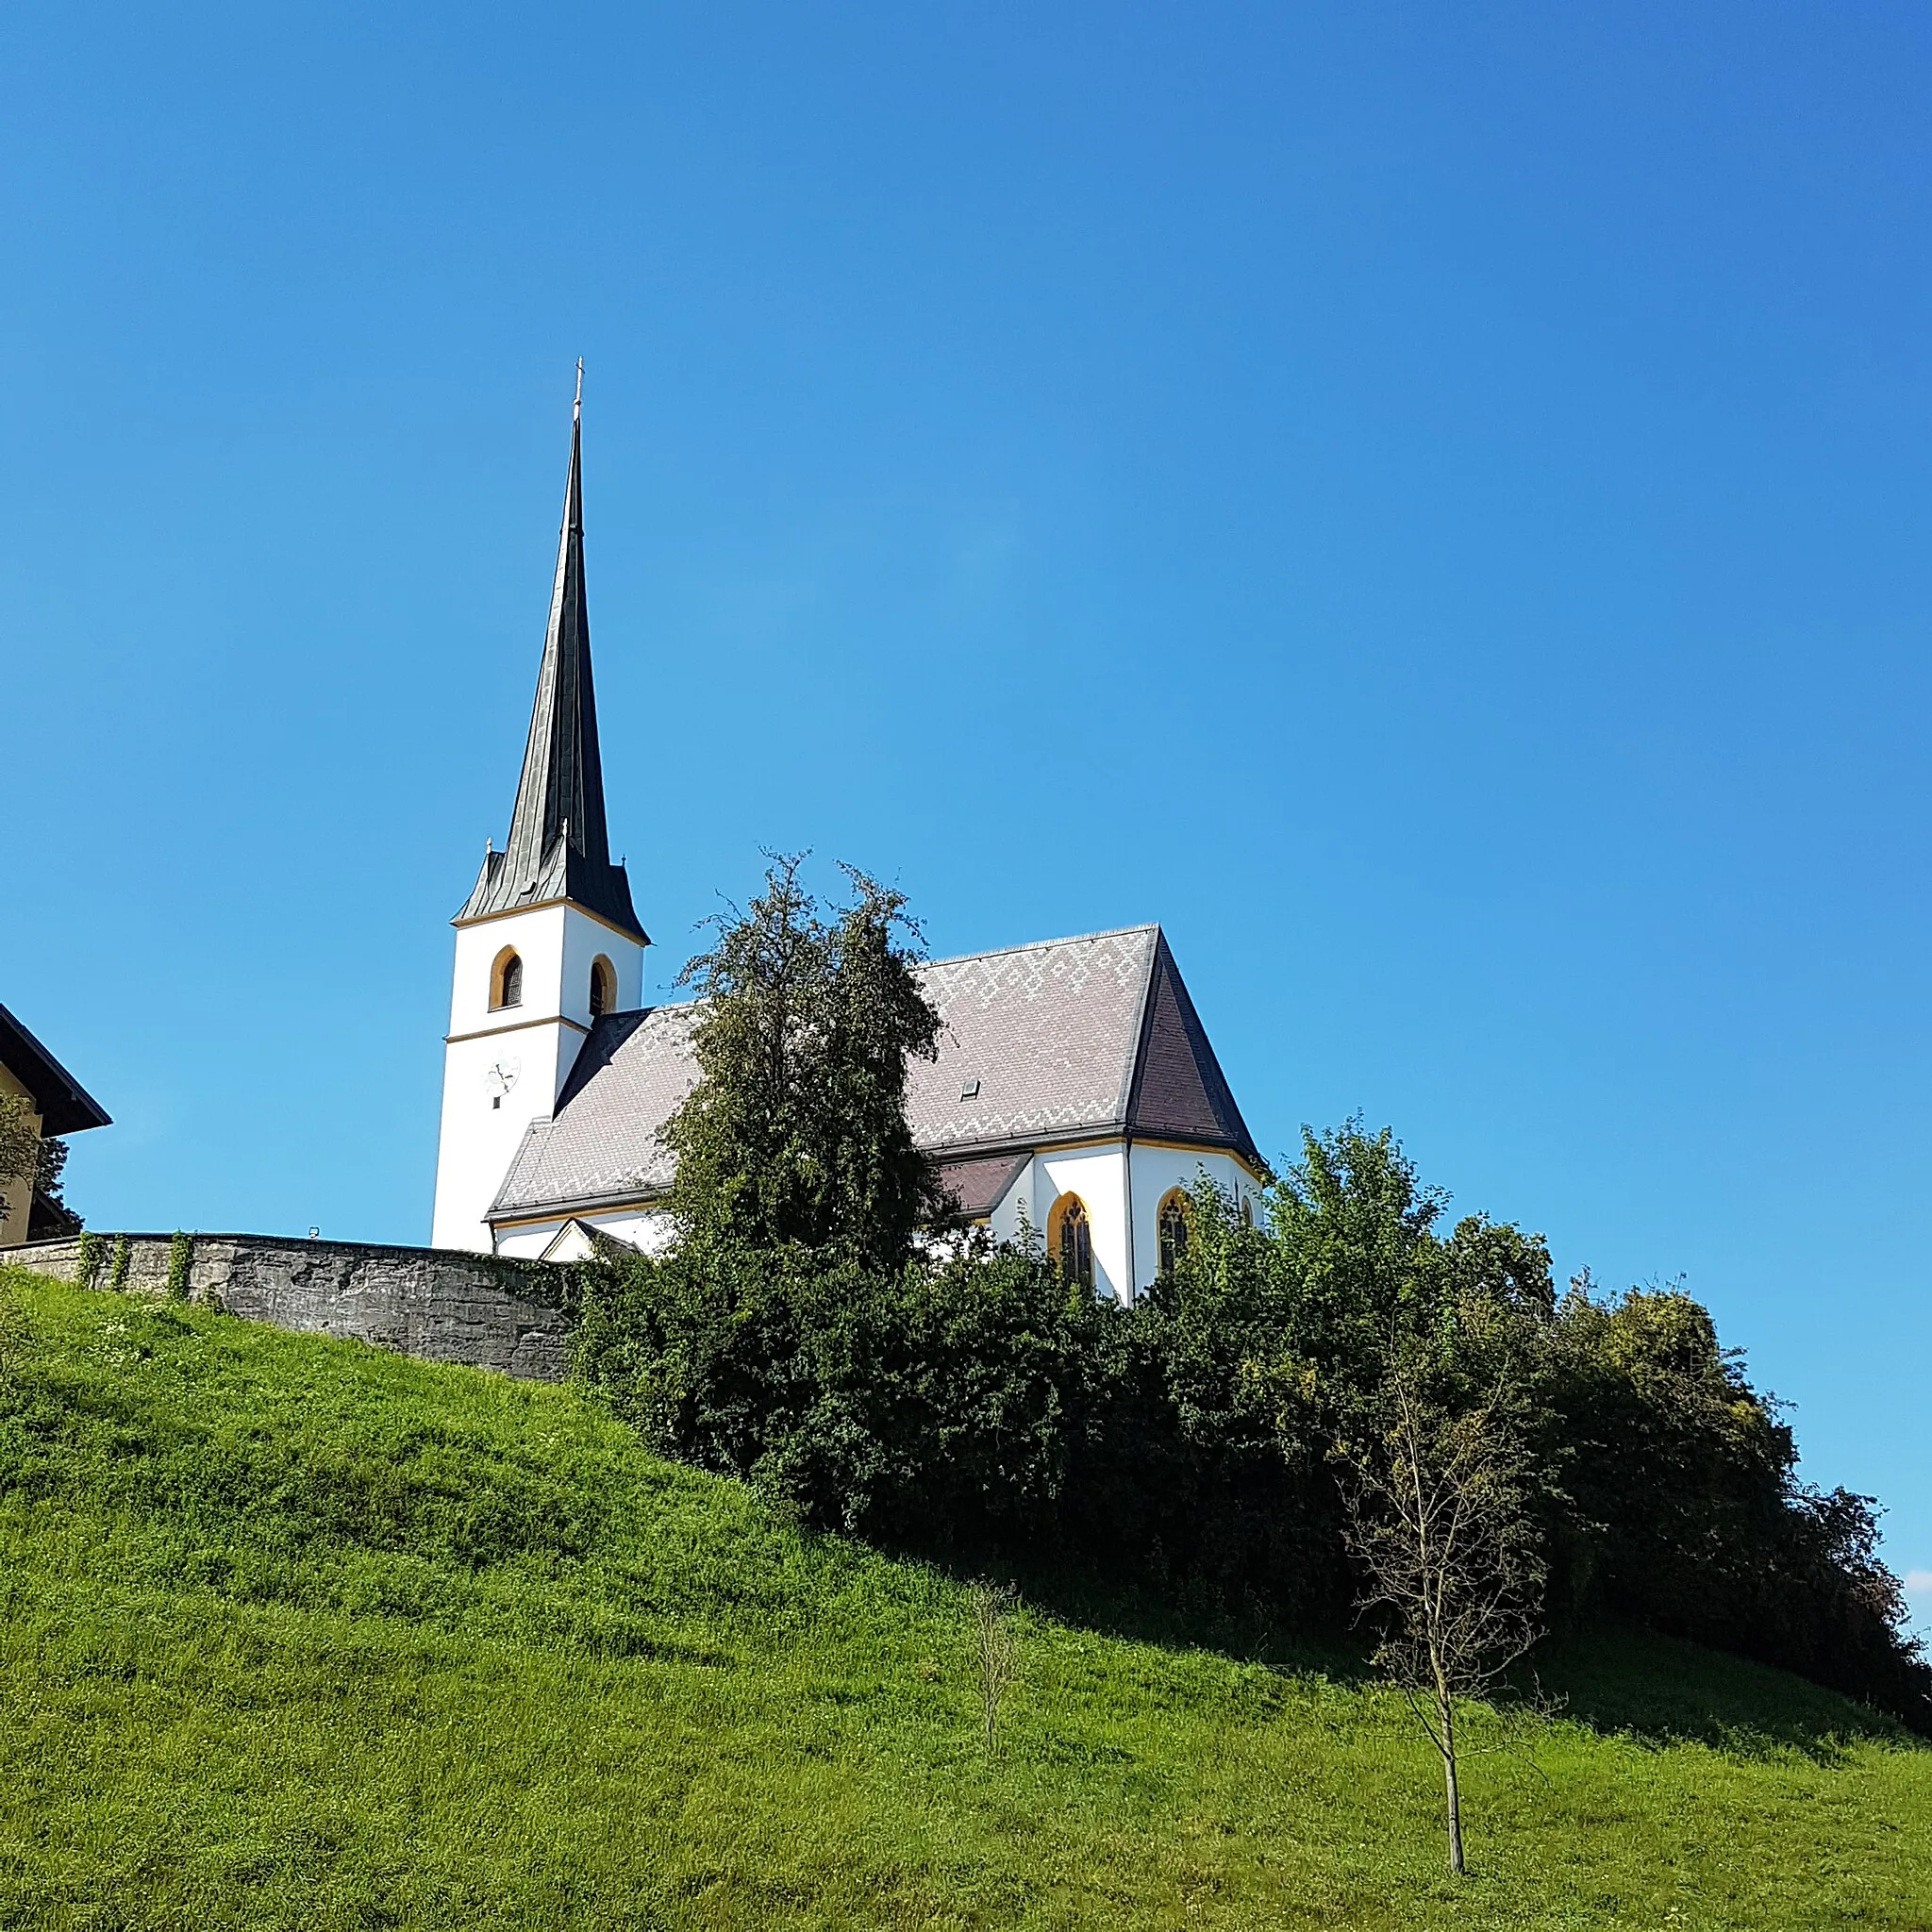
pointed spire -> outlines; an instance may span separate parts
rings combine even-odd
[[[569,469],[551,604],[528,739],[506,852],[487,857],[483,874],[458,920],[566,897],[641,938],[624,869],[609,858],[586,601],[581,475],[581,364],[579,360]]]
[[[526,876],[536,876],[556,841],[566,836],[575,849],[596,864],[608,865],[586,602],[581,481],[581,399],[574,408],[572,449],[551,604],[532,719],[508,847],[511,866]]]

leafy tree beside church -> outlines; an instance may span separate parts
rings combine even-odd
[[[681,1231],[724,1238],[758,1250],[795,1245],[882,1270],[908,1260],[915,1236],[943,1207],[932,1163],[914,1143],[906,1110],[907,1063],[936,1058],[941,1019],[916,978],[918,933],[906,914],[904,895],[846,866],[851,897],[827,919],[799,879],[800,857],[774,860],[762,891],[741,917],[714,922],[714,945],[689,963],[682,977],[702,1001],[691,1041],[700,1079],[663,1132],[678,1161],[667,1206]]]

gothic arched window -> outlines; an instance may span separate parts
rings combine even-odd
[[[492,969],[491,1004],[493,1008],[510,1008],[521,1005],[523,992],[524,967],[520,958],[513,949],[506,948],[497,958]]]
[[[1091,1224],[1083,1203],[1076,1194],[1062,1195],[1053,1211],[1051,1249],[1067,1279],[1091,1291],[1094,1281]]]
[[[615,1005],[615,973],[610,961],[602,955],[593,961],[591,971],[589,999],[589,1010],[593,1019],[613,1010]]]
[[[1158,1212],[1159,1271],[1164,1276],[1174,1273],[1187,1250],[1190,1233],[1186,1199],[1182,1190],[1175,1188],[1163,1197]]]
[[[1240,1215],[1241,1223],[1244,1228],[1252,1229],[1255,1224],[1254,1208],[1251,1199],[1244,1195],[1241,1201]]]

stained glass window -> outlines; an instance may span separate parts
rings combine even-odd
[[[1185,1204],[1180,1191],[1175,1190],[1163,1198],[1158,1219],[1159,1265],[1161,1274],[1171,1274],[1175,1271],[1187,1250],[1189,1231]]]
[[[1091,1226],[1084,1205],[1076,1195],[1064,1196],[1056,1211],[1056,1230],[1055,1252],[1063,1273],[1069,1280],[1091,1290],[1094,1280]]]

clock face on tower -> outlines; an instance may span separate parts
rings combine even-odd
[[[513,1057],[498,1060],[484,1071],[484,1084],[494,1105],[500,1105],[502,1097],[511,1091],[517,1082],[521,1070],[521,1060]]]

